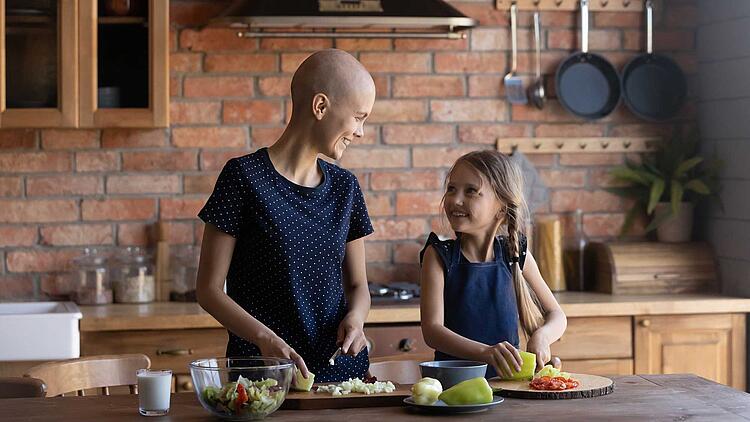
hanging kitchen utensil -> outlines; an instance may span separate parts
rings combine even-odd
[[[629,109],[636,115],[646,120],[659,121],[671,118],[680,110],[685,100],[687,88],[686,79],[680,67],[671,59],[665,56],[653,54],[653,7],[652,0],[646,0],[646,13],[647,47],[646,53],[641,54],[632,59],[624,68],[622,76],[622,91],[624,100]]]
[[[540,14],[537,10],[534,14],[535,53],[536,77],[535,82],[530,86],[528,95],[530,98],[533,105],[540,110],[543,109],[545,100],[544,79],[541,73],[541,46],[540,23]]]
[[[513,1],[510,8],[511,14],[511,21],[512,65],[510,72],[504,76],[504,80],[505,90],[508,101],[512,104],[525,104],[528,102],[523,84],[523,79],[516,74],[517,66],[517,6],[515,1]]]
[[[559,65],[556,75],[556,82],[558,97],[563,107],[576,116],[589,120],[599,119],[611,113],[618,104],[620,97],[620,81],[617,72],[610,62],[600,55],[588,52],[589,0],[580,0],[582,34],[581,39],[582,51],[571,55]]]

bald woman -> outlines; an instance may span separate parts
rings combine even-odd
[[[319,158],[320,154],[335,160],[340,159],[348,146],[364,136],[364,124],[376,100],[373,78],[354,57],[343,51],[331,49],[317,52],[306,59],[294,74],[291,85],[293,111],[290,121],[279,139],[271,146],[227,162],[217,181],[213,192],[198,216],[206,223],[197,281],[197,293],[199,304],[230,332],[226,353],[227,357],[270,356],[292,359],[305,377],[312,371],[320,382],[340,381],[366,375],[369,364],[363,327],[370,305],[366,276],[364,240],[373,230],[358,181],[352,173]],[[331,366],[328,361],[339,346],[344,354]],[[226,293],[222,290],[226,278]]]

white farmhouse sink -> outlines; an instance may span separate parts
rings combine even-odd
[[[50,360],[78,358],[80,353],[79,321],[82,315],[77,305],[71,302],[16,302],[14,303],[0,303],[0,361],[23,361]]]

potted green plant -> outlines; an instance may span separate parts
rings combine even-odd
[[[698,138],[674,139],[661,143],[655,154],[644,154],[640,163],[628,159],[624,165],[613,168],[609,173],[616,181],[628,183],[623,187],[614,187],[606,189],[611,193],[634,200],[635,204],[629,209],[621,230],[621,234],[627,233],[638,215],[646,215],[649,222],[646,228],[646,233],[656,229],[658,240],[664,242],[682,242],[689,241],[692,233],[694,206],[701,200],[712,197],[720,201],[718,194],[718,171],[722,163],[715,158],[705,159],[698,154]]]

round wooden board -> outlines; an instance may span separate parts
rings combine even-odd
[[[609,394],[614,390],[614,382],[608,378],[594,375],[570,373],[571,377],[581,382],[578,388],[561,391],[552,391],[534,390],[529,385],[529,381],[525,380],[519,381],[504,381],[497,378],[493,378],[489,380],[490,386],[494,389],[500,389],[498,394],[504,397],[530,399],[568,399],[585,398],[601,396]]]

